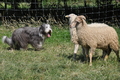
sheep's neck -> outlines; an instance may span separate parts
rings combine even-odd
[[[82,24],[82,23],[76,25],[77,30],[83,29],[88,27],[87,26]]]

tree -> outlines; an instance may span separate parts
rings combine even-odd
[[[96,0],[97,6],[102,6],[107,4],[111,4],[112,2],[112,0]]]

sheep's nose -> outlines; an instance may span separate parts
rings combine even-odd
[[[69,17],[67,14],[65,17]]]

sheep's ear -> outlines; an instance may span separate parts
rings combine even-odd
[[[82,22],[84,18],[84,20],[86,20],[85,16],[81,15],[79,16],[77,16],[75,21],[80,22]]]
[[[82,16],[77,16],[75,20],[76,22],[81,23],[82,23],[83,26],[86,26],[87,24],[85,20],[86,20],[85,16],[81,15]]]
[[[85,19],[87,18],[83,15],[78,16],[82,18],[81,19],[87,20]]]
[[[80,23],[81,21],[82,23],[82,18],[79,16],[77,16],[75,20],[75,21]]]

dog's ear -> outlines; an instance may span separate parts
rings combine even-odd
[[[42,32],[43,32],[44,28],[44,27],[43,23],[39,28],[39,31]]]

